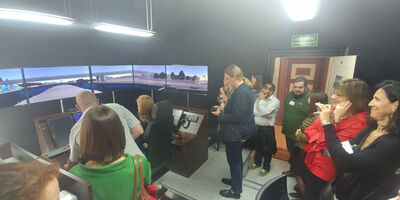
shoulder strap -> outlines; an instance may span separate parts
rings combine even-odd
[[[150,199],[145,187],[144,186],[143,169],[141,156],[139,155],[137,155],[137,156],[139,160],[140,174],[140,186],[141,188],[140,199],[144,199],[145,200]]]
[[[137,168],[137,162],[135,157],[133,155],[132,157],[134,165],[134,193],[133,200],[136,200],[137,196],[137,179],[138,175],[137,170],[138,166]]]

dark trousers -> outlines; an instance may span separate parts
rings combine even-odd
[[[227,159],[230,169],[232,187],[232,191],[236,194],[240,194],[242,191],[242,183],[243,169],[242,148],[241,142],[225,142],[226,146],[226,153]]]
[[[253,141],[256,149],[255,160],[255,164],[259,166],[260,166],[262,162],[262,158],[264,157],[264,161],[263,168],[267,171],[271,170],[270,169],[270,165],[273,153],[277,153],[276,152],[275,131],[273,126],[257,126],[257,132],[256,136]],[[271,152],[274,151],[275,149],[275,152]]]
[[[294,140],[285,136],[286,140],[287,148],[290,154],[292,154],[293,150],[296,145],[296,140]]]
[[[305,191],[307,200],[319,200],[320,194],[322,189],[328,182],[316,176],[307,168],[305,171],[304,175],[302,176],[304,180],[305,184]]]

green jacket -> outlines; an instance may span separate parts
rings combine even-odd
[[[300,126],[307,116],[308,103],[309,91],[307,90],[303,96],[299,98],[295,98],[292,91],[288,94],[284,102],[284,115],[282,133],[286,135],[286,137],[290,138],[291,139],[296,140],[295,132]]]
[[[87,166],[80,163],[72,168],[71,168],[70,172],[75,175],[91,183],[93,191],[94,200],[107,200],[111,199],[126,200],[132,200],[134,192],[134,169],[133,160],[131,156],[125,153],[125,159],[122,161],[97,168],[92,168]],[[148,185],[151,181],[151,171],[150,164],[144,156],[141,156],[142,160],[143,168],[144,185]],[[139,197],[141,188],[140,187],[140,172],[138,167],[138,177],[136,177],[138,180],[138,185],[137,200]]]

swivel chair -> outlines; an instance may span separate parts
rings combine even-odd
[[[143,137],[145,141],[148,145],[147,150],[147,160],[151,163],[152,173],[152,183],[166,173],[169,169],[167,165],[170,158],[171,136],[172,138],[173,126],[172,103],[169,101],[165,100],[159,102],[154,105],[151,112],[151,116],[152,120],[148,123]]]

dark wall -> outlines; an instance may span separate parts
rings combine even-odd
[[[100,64],[168,64],[209,65],[209,95],[204,107],[214,104],[218,88],[222,83],[224,68],[233,63],[243,68],[246,76],[254,72],[265,72],[268,61],[266,56],[269,51],[290,49],[291,36],[298,34],[319,33],[318,48],[299,48],[299,50],[343,49],[350,46],[350,54],[358,55],[355,76],[363,79],[372,84],[387,78],[398,79],[400,60],[400,50],[399,43],[400,27],[397,22],[400,17],[400,1],[396,0],[377,1],[373,0],[328,0],[320,1],[319,11],[314,19],[302,22],[292,22],[286,14],[280,1],[249,0],[204,0],[198,1],[166,0],[153,0],[153,19],[155,36],[150,38],[132,37],[100,32],[88,28],[92,22],[103,21],[141,28],[145,28],[144,1],[134,0],[116,0],[111,3],[96,1],[71,1],[71,15],[78,23],[70,27],[63,27],[30,23],[0,20],[0,68],[31,66],[77,65]],[[46,0],[31,1],[25,0],[2,0],[0,7],[11,6],[17,8],[37,9],[64,16],[63,0],[50,1]],[[4,114],[13,115],[13,112],[0,111],[1,118]],[[92,2],[98,2],[97,6]],[[11,126],[16,124],[6,124]]]

